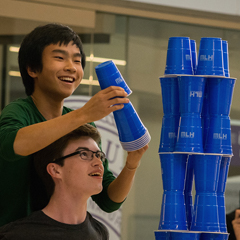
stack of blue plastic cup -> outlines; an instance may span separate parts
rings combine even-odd
[[[178,79],[179,90],[180,112],[180,121],[179,125],[177,141],[175,149],[176,152],[199,153],[203,153],[202,136],[202,130],[201,115],[203,100],[205,85],[205,78],[200,76],[179,76]]]
[[[221,155],[193,155],[195,183],[195,187],[196,191],[194,207],[194,213],[192,222],[191,226],[191,230],[196,231],[201,231],[220,232],[219,219],[218,211],[217,194],[218,183],[219,175],[221,160]]]
[[[162,92],[162,97],[163,111],[164,115],[162,121],[161,137],[160,140],[159,153],[162,152],[172,152],[175,150],[175,146],[178,133],[179,120],[180,116],[179,107],[179,96],[178,81],[177,77],[161,77],[160,80]]]
[[[160,216],[159,230],[188,230],[186,215],[184,194],[184,190],[186,171],[186,167],[188,155],[186,154],[174,154],[168,153],[170,154],[160,154],[161,166],[163,187],[164,191],[162,199],[161,215]]]
[[[149,133],[147,129],[142,122],[133,106],[131,102],[125,104],[123,108],[113,112],[116,124],[118,131],[121,144],[124,150],[129,151],[134,151],[140,149],[145,146],[150,142],[151,138]],[[95,69],[99,82],[101,89],[104,89],[111,86],[118,86],[123,88],[129,96],[132,92],[128,86],[113,61],[108,61],[102,63],[98,65]]]
[[[220,38],[201,38],[198,57],[196,53],[196,42],[186,37],[173,37],[169,38],[165,72],[165,76],[160,78],[162,91],[163,117],[159,153],[161,164],[163,187],[164,192],[162,202],[159,227],[155,234],[156,240],[166,234],[167,239],[228,240],[225,215],[225,189],[229,166],[232,154],[230,117],[229,116],[234,86],[236,79],[230,78],[228,58],[228,43]],[[193,176],[196,193],[193,207],[192,194]],[[195,232],[197,234],[189,238],[190,234]]]
[[[237,79],[231,78],[226,78],[212,77],[207,79],[208,85],[208,100],[209,116],[210,118],[206,136],[205,139],[206,140],[204,148],[204,153],[216,153],[228,155],[232,155],[231,133],[230,118],[229,116],[232,99],[233,92],[235,81]]]

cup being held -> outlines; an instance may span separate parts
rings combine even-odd
[[[107,61],[100,64],[95,67],[95,71],[97,75],[100,86],[102,90],[111,86],[115,86],[122,87],[128,95],[129,96],[132,92],[131,90],[125,81],[117,67],[112,60],[108,61]]]

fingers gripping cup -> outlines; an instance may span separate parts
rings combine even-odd
[[[191,52],[190,39],[187,37],[170,37],[168,42],[168,46],[166,62],[165,75],[178,74],[184,74],[193,75],[192,58]]]
[[[143,124],[132,104],[130,101],[129,103],[124,105],[124,108],[121,109],[113,112],[114,116],[114,117],[118,131],[120,141],[122,146],[124,150],[129,151],[134,151],[139,149],[143,147],[149,143],[151,139],[151,137],[147,129]]]
[[[117,67],[112,60],[110,60],[102,63],[95,67],[95,69],[98,79],[100,86],[102,90],[108,87],[113,86],[118,86],[123,88],[128,95],[129,96],[132,92],[131,90],[126,83],[120,72]]]
[[[225,76],[224,69],[223,57],[222,42],[221,38],[201,38],[200,43],[198,58],[198,63],[196,73],[196,75],[210,75]]]
[[[167,229],[172,230],[187,230],[187,226],[185,206],[184,195],[183,191],[184,191],[185,180],[186,170],[186,166],[188,155],[186,154],[159,154],[160,158],[161,165],[163,186],[164,192],[162,199],[161,216],[160,214],[159,230]]]

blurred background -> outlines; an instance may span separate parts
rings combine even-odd
[[[72,0],[0,0],[0,112],[8,103],[17,98],[25,96],[17,62],[18,48],[24,36],[37,26],[52,22],[62,23],[69,26],[79,34],[82,40],[87,59],[83,82],[73,95],[92,96],[100,90],[94,68],[100,63],[112,58],[133,92],[130,98],[143,123],[148,129],[152,138],[149,149],[144,156],[137,172],[134,185],[122,208],[121,239],[128,240],[139,240],[154,239],[154,230],[158,229],[162,197],[161,167],[158,154],[163,112],[159,77],[164,74],[168,41],[169,37],[176,36],[186,36],[196,40],[198,49],[201,37],[218,37],[228,41],[230,74],[231,77],[240,78],[240,3],[236,0],[222,0],[216,1],[212,0],[200,1],[190,0],[186,1],[170,0]],[[226,209],[228,213],[239,206],[240,174],[239,148],[240,140],[240,85],[237,79],[235,86],[230,116],[232,125],[232,140],[234,155],[230,166],[226,194]]]

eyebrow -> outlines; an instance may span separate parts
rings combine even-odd
[[[82,150],[91,150],[89,148],[83,147],[79,147],[75,150],[77,151]]]
[[[99,149],[96,151],[90,150],[89,148],[83,147],[79,147],[74,151],[87,150],[94,152],[101,152],[101,150]]]
[[[54,53],[60,53],[66,56],[70,55],[69,54],[67,51],[60,49],[55,49],[51,52]],[[73,56],[76,57],[82,57],[81,53],[77,52],[79,53],[74,53]]]

